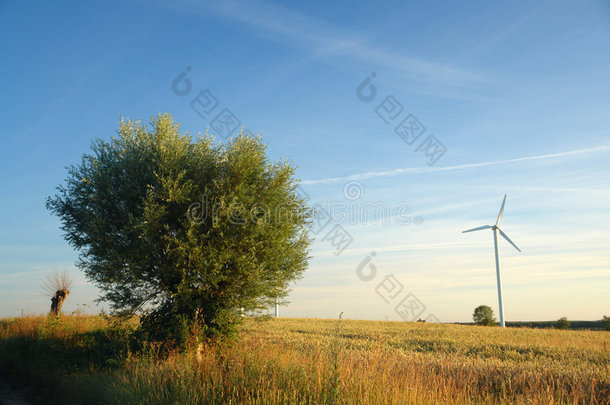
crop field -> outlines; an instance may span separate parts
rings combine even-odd
[[[99,316],[65,316],[60,318],[32,317],[4,319],[0,321],[0,367],[3,379],[25,390],[27,399],[33,403],[55,403],[204,404],[223,403],[242,404],[301,403],[305,404],[506,403],[579,403],[610,404],[610,333],[602,331],[585,331],[486,327],[421,323],[307,319],[267,319],[245,318],[238,338],[222,344],[207,345],[197,352],[162,354],[154,344],[135,350],[129,332],[137,322],[116,326]]]

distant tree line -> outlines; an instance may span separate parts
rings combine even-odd
[[[610,317],[604,315],[601,320],[595,321],[570,321],[565,317],[561,317],[556,321],[520,322],[518,321],[506,322],[506,327],[519,327],[542,328],[553,328],[566,330],[569,329],[574,329],[603,330],[610,331]],[[486,305],[481,305],[476,307],[473,313],[473,320],[476,325],[489,326],[496,326],[497,324],[492,308]]]

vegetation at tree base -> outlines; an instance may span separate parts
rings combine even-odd
[[[65,316],[60,318],[35,317],[0,320],[0,368],[11,371],[10,377],[22,387],[29,388],[32,403],[158,404],[271,403],[328,403],[367,404],[506,403],[604,404],[610,396],[610,376],[607,371],[610,334],[605,332],[515,328],[507,329],[425,323],[340,320],[340,329],[336,320],[297,319],[274,319],[259,322],[247,317],[239,327],[239,339],[205,345],[198,362],[193,352],[175,352],[167,356],[158,356],[159,347],[154,344],[135,350],[130,339],[130,331],[138,326],[137,318],[122,326],[112,326],[105,318],[90,316]]]
[[[496,326],[496,320],[494,316],[492,308],[486,305],[481,305],[474,309],[473,315],[473,319],[476,325],[492,326]]]
[[[170,115],[160,115],[151,120],[151,129],[140,123],[122,119],[117,136],[110,141],[96,140],[92,145],[92,154],[83,155],[81,164],[71,167],[65,185],[58,187],[59,194],[47,200],[47,207],[61,219],[66,240],[81,252],[78,265],[103,292],[100,299],[110,302],[114,314],[144,314],[138,333],[141,339],[185,344],[193,335],[210,337],[231,335],[239,318],[239,307],[251,312],[263,309],[286,297],[290,283],[299,278],[307,267],[310,239],[307,232],[311,211],[296,191],[295,169],[287,161],[269,162],[261,138],[241,135],[224,144],[215,144],[212,137],[192,137],[182,134]]]
[[[559,329],[570,329],[571,324],[570,323],[566,317],[561,317],[556,323],[556,327]]]

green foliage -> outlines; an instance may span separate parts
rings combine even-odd
[[[224,144],[215,144],[213,138],[207,136],[194,139],[179,132],[179,127],[169,114],[151,119],[151,130],[138,122],[121,120],[118,135],[108,142],[98,139],[92,145],[92,153],[83,155],[81,164],[71,167],[65,185],[58,187],[58,195],[47,199],[47,207],[60,218],[67,241],[80,251],[79,266],[102,291],[100,299],[110,302],[114,314],[143,313],[142,332],[153,341],[174,341],[183,345],[190,332],[197,331],[206,336],[225,336],[235,330],[240,307],[250,311],[267,308],[287,295],[290,283],[302,276],[307,265],[310,240],[306,229],[311,217],[311,211],[297,193],[293,167],[285,161],[269,162],[262,139],[241,135]]]
[[[604,330],[609,331],[610,331],[610,317],[604,315],[601,321],[603,322],[603,326]]]
[[[276,318],[269,314],[264,314],[262,315],[253,317],[252,319],[253,319],[257,322],[269,322]]]
[[[473,315],[473,319],[475,323],[479,325],[490,326],[496,326],[496,320],[494,316],[492,308],[486,305],[482,305],[475,308]]]
[[[570,323],[566,317],[561,317],[556,323],[556,328],[559,329],[570,329],[571,324]]]

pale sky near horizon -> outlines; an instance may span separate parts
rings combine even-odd
[[[42,295],[38,286],[46,271],[66,269],[78,279],[64,310],[98,311],[92,302],[98,293],[74,266],[78,254],[63,239],[58,220],[45,209],[45,200],[66,177],[66,166],[77,163],[95,138],[109,139],[117,129],[120,116],[146,121],[160,112],[170,112],[184,131],[196,135],[230,113],[237,126],[262,135],[272,159],[287,157],[299,166],[297,173],[311,202],[337,206],[331,222],[317,233],[309,268],[281,309],[281,316],[336,318],[401,320],[395,308],[403,299],[415,297],[423,307],[417,317],[434,316],[442,322],[469,321],[477,304],[498,308],[492,232],[488,230],[463,235],[462,230],[495,223],[504,193],[508,197],[500,226],[523,252],[519,253],[502,238],[499,243],[506,320],[599,319],[610,312],[610,3],[603,1],[572,2],[560,1],[456,4],[452,2],[307,2],[158,0],[87,4],[77,1],[25,3],[10,1],[0,3],[2,115],[0,174],[3,197],[0,202],[0,317],[47,312],[50,300]],[[328,232],[345,230],[351,241],[338,255]],[[360,217],[365,206],[380,213],[379,223]],[[403,286],[380,295],[380,282]],[[377,272],[368,282],[357,273],[371,275],[371,265]],[[443,146],[426,148],[433,139]]]

